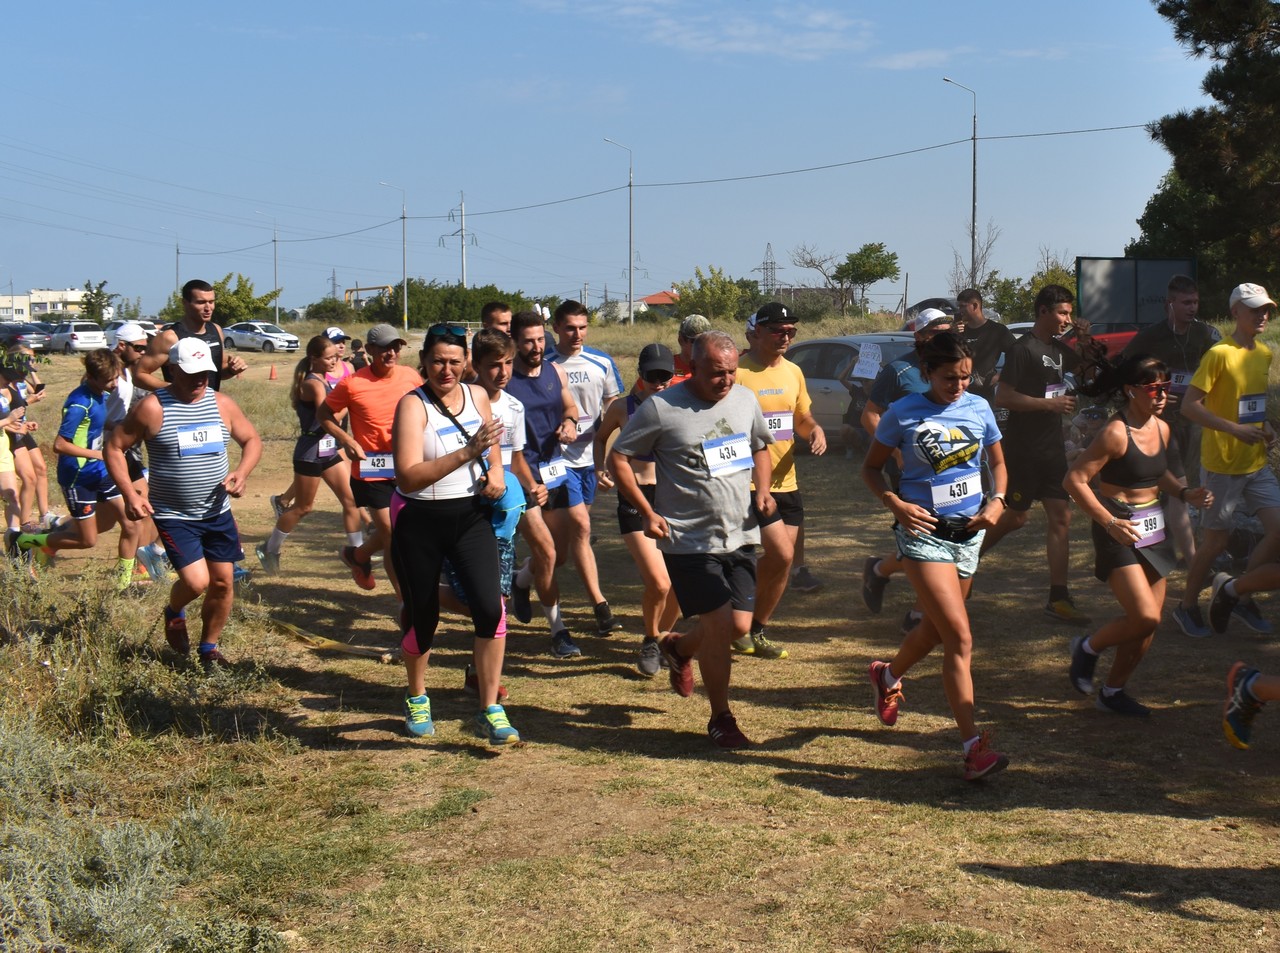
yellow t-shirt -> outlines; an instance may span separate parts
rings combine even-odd
[[[1253,348],[1243,348],[1231,337],[1227,337],[1206,352],[1190,384],[1205,393],[1204,407],[1228,421],[1261,427],[1266,419],[1265,410],[1271,351],[1260,341],[1256,341]],[[1201,461],[1204,468],[1213,473],[1236,475],[1253,473],[1267,464],[1266,443],[1247,444],[1221,431],[1204,427],[1201,448]]]
[[[776,492],[795,492],[798,488],[794,464],[794,428],[796,416],[810,414],[811,402],[802,372],[798,366],[783,357],[776,366],[767,367],[749,354],[744,354],[740,359],[736,380],[755,394],[767,424],[776,441],[769,446],[773,470],[770,490]]]

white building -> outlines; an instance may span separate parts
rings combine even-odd
[[[66,289],[32,289],[24,294],[0,295],[0,321],[16,321],[20,322],[40,320],[54,312],[65,312],[78,315],[82,308],[83,289],[68,288]]]

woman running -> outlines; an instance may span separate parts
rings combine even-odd
[[[661,653],[657,643],[661,635],[670,631],[680,612],[662,554],[658,551],[656,541],[644,534],[645,522],[640,513],[619,494],[617,513],[620,533],[643,581],[642,610],[645,630],[638,661],[638,672],[649,678],[656,676],[661,667]],[[598,427],[593,446],[596,473],[601,488],[613,487],[615,481],[605,468],[606,450],[610,436],[627,422],[647,397],[668,387],[674,375],[674,355],[663,345],[655,343],[645,346],[639,355],[638,368],[639,375],[630,393],[622,400],[616,400],[609,405]],[[652,506],[656,491],[656,468],[652,455],[631,457],[631,467],[641,492]]]
[[[395,412],[393,439],[396,490],[392,500],[391,556],[404,598],[402,650],[409,684],[405,700],[405,727],[413,737],[435,734],[425,675],[440,613],[439,584],[445,559],[451,563],[470,608],[474,629],[473,657],[481,710],[475,717],[476,733],[498,746],[521,740],[497,701],[504,650],[503,608],[499,585],[499,559],[490,503],[505,496],[505,476],[496,450],[503,428],[481,386],[462,383],[468,372],[466,329],[437,323],[428,329],[420,356],[425,383],[400,399]]]
[[[943,687],[962,738],[965,780],[975,780],[1006,768],[1007,756],[990,749],[987,732],[979,732],[974,721],[974,696],[970,665],[972,637],[965,603],[978,563],[984,531],[994,526],[1005,509],[1006,473],[998,428],[988,402],[967,392],[972,372],[972,354],[954,333],[941,332],[920,348],[921,369],[928,391],[904,396],[884,410],[862,469],[863,481],[895,516],[894,533],[904,568],[923,609],[923,619],[906,636],[892,662],[873,661],[869,668],[877,716],[884,725],[894,725],[903,699],[900,678],[941,643],[944,651]],[[883,470],[896,451],[901,451],[902,475],[898,494],[889,489]],[[981,466],[984,453],[995,493],[983,500]]]
[[[307,344],[306,355],[297,365],[290,394],[292,405],[298,417],[301,433],[295,445],[293,460],[293,502],[280,513],[271,535],[266,542],[255,547],[255,556],[268,574],[278,573],[281,547],[300,521],[312,511],[321,481],[330,488],[341,506],[343,521],[349,544],[359,545],[361,521],[350,486],[351,467],[333,436],[328,434],[316,421],[316,411],[334,385],[328,379],[340,362],[337,346],[324,334],[311,338]]]
[[[19,497],[22,522],[30,529],[52,529],[57,525],[57,519],[50,510],[47,464],[34,436],[39,424],[34,420],[27,420],[21,432],[9,431],[8,438],[16,471],[21,484]],[[8,387],[11,405],[16,409],[30,406],[46,398],[45,387],[34,370],[34,352],[20,345],[10,347],[7,360],[0,371],[0,386]]]
[[[1097,380],[1082,392],[1119,399],[1121,407],[1072,465],[1062,485],[1091,520],[1095,554],[1095,576],[1111,588],[1123,612],[1088,636],[1072,639],[1069,675],[1072,687],[1083,694],[1092,694],[1097,657],[1107,648],[1116,647],[1115,658],[1095,702],[1097,708],[1122,715],[1148,716],[1151,712],[1125,691],[1125,686],[1152,643],[1165,598],[1165,576],[1176,564],[1159,495],[1161,490],[1199,508],[1211,505],[1212,496],[1204,487],[1189,491],[1184,481],[1169,472],[1170,427],[1160,418],[1171,385],[1169,370],[1160,360],[1137,354],[1114,368],[1104,367]]]

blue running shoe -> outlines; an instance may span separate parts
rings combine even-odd
[[[1205,624],[1198,605],[1188,608],[1178,605],[1173,609],[1172,616],[1174,621],[1185,635],[1192,638],[1208,638],[1211,634],[1209,627]]]
[[[475,732],[478,737],[487,738],[491,746],[499,746],[519,743],[521,739],[519,733],[510,723],[503,707],[495,704],[487,707],[484,711],[477,714],[474,719]]]
[[[415,696],[406,696],[404,701],[406,729],[411,736],[418,737],[434,735],[435,729],[431,714],[430,701],[426,694]]]
[[[1227,679],[1227,694],[1222,721],[1224,733],[1229,743],[1240,749],[1247,750],[1249,745],[1252,723],[1262,706],[1249,690],[1248,686],[1259,673],[1257,669],[1247,666],[1242,662],[1236,662],[1230,670]]]
[[[164,581],[165,577],[165,571],[161,566],[158,559],[148,546],[139,546],[136,555],[137,560],[146,571],[149,578],[154,582]]]
[[[239,564],[235,564],[233,571],[233,584],[237,584],[249,580],[252,574],[250,570],[246,569]]]
[[[1232,610],[1232,614],[1254,632],[1259,634],[1268,635],[1272,634],[1273,629],[1269,621],[1262,616],[1258,607],[1252,600],[1246,598],[1240,600]]]
[[[553,634],[551,652],[556,658],[575,658],[581,656],[581,651],[572,638],[567,629],[563,629]]]
[[[510,586],[512,611],[517,620],[526,624],[530,623],[532,618],[532,611],[530,587],[522,587],[517,582],[518,572],[512,574]]]

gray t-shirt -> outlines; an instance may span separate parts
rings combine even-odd
[[[668,521],[669,537],[656,543],[661,551],[674,554],[728,553],[759,542],[759,530],[751,508],[751,454],[773,442],[754,393],[738,384],[722,400],[713,403],[697,397],[686,381],[647,398],[623,428],[613,448],[629,456],[653,455],[656,466],[656,495],[654,509]]]

